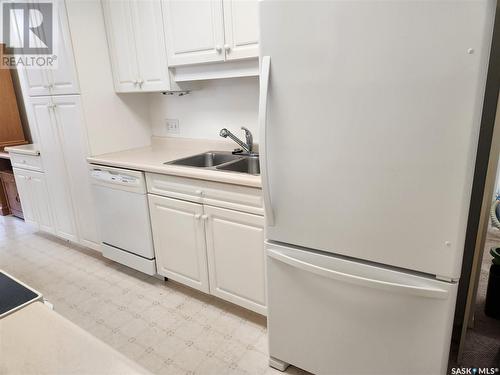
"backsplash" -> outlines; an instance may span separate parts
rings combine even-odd
[[[239,136],[244,137],[240,127],[245,126],[251,130],[254,136],[254,140],[258,142],[258,106],[259,86],[258,77],[248,77],[196,82],[190,95],[180,97],[157,94],[150,94],[150,109],[153,132],[154,136],[164,137],[165,136],[212,139],[220,139],[219,134],[220,129],[225,127],[232,131]],[[165,119],[179,119],[179,134],[172,134],[167,132]]]

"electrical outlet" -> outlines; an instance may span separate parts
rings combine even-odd
[[[179,120],[177,119],[165,119],[166,127],[166,132],[169,134],[179,134],[180,132]]]

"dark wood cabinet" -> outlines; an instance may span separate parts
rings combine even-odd
[[[4,171],[0,171],[0,177],[3,189],[6,195],[7,205],[11,213],[15,216],[22,218],[24,218],[23,215],[22,208],[13,172],[10,170],[6,170]]]
[[[4,147],[24,144],[28,143],[24,133],[19,112],[18,102],[15,91],[10,69],[0,69],[0,171],[10,167],[9,158],[8,153],[4,152]],[[4,183],[2,178],[2,186],[0,186],[0,215],[6,215],[11,212],[16,216],[22,217],[22,211],[13,176],[11,173],[10,177],[6,177],[6,182]],[[4,46],[0,43],[0,52]]]
[[[25,144],[27,143],[22,126],[12,79],[11,74],[9,69],[0,69],[0,152],[6,146]]]

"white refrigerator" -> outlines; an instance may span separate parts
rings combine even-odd
[[[496,0],[279,1],[265,0],[259,2],[261,67],[259,112],[261,167],[266,216],[269,349],[271,366],[282,369],[290,364],[318,374],[442,374],[446,372],[458,282],[459,281]]]

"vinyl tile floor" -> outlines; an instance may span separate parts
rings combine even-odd
[[[266,321],[264,317],[176,283],[163,281],[146,275],[106,259],[94,251],[74,246],[48,235],[37,233],[23,221],[12,216],[0,217],[0,268],[41,292],[54,306],[54,310],[135,361],[153,373],[173,375],[178,374],[283,374],[268,367]],[[285,372],[291,374],[308,374],[291,366]]]

